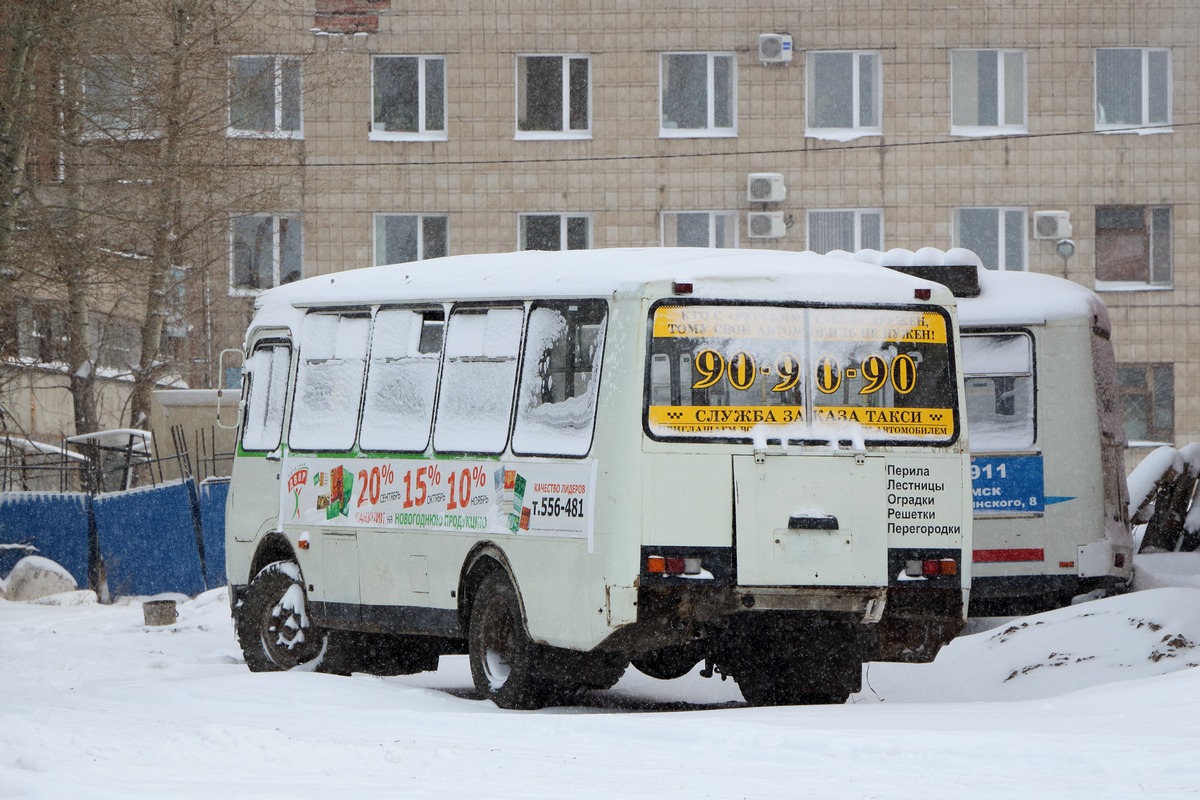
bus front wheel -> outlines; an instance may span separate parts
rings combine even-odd
[[[323,665],[329,646],[328,635],[312,622],[307,611],[307,600],[298,564],[293,561],[276,561],[263,568],[251,581],[245,599],[237,610],[235,621],[236,633],[249,669],[254,672],[289,670],[317,670]]]
[[[537,708],[544,704],[546,697],[545,687],[536,670],[535,646],[526,633],[516,592],[504,573],[496,570],[482,580],[471,608],[468,632],[469,658],[473,681],[479,694],[502,708],[517,709]]]

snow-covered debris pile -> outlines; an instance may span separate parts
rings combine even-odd
[[[1168,446],[1159,447],[1148,455],[1127,478],[1130,520],[1136,525],[1146,525],[1141,534],[1139,551],[1146,552],[1195,551],[1200,545],[1200,504],[1194,499],[1200,481],[1200,443],[1194,443],[1178,449]]]
[[[874,692],[884,700],[910,702],[1007,701],[1053,697],[1090,686],[1159,675],[1200,665],[1200,589],[1164,588],[1088,602],[1008,622],[990,630],[956,639],[942,650],[933,664],[915,667],[911,665],[871,665],[862,697]]]
[[[23,558],[15,565],[7,577],[0,584],[1,596],[14,601],[29,601],[52,595],[74,591],[78,587],[75,579],[64,567],[49,559],[39,556],[31,555]]]

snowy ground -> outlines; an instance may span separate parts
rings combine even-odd
[[[746,708],[734,683],[691,676],[672,682],[657,682],[631,670],[612,692],[594,695],[586,706],[510,713],[472,698],[465,658],[444,658],[438,673],[384,679],[360,675],[347,678],[305,673],[250,674],[235,645],[223,589],[182,603],[176,625],[146,628],[139,604],[98,605],[85,592],[57,597],[57,604],[0,603],[0,799],[124,798],[474,798],[814,798],[1165,798],[1200,797],[1200,669],[1200,569],[1200,555],[1140,556],[1138,592],[1012,621],[957,639],[929,666],[870,664],[864,691],[842,707]]]

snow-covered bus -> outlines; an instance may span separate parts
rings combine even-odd
[[[1125,437],[1121,409],[1117,403],[1116,374],[1109,315],[1103,301],[1093,291],[1060,277],[1026,272],[1000,272],[983,269],[976,254],[960,249],[943,252],[930,248],[916,253],[900,250],[858,253],[856,258],[943,282],[958,296],[968,425],[970,432],[975,522],[971,606],[973,617],[1032,613],[1069,604],[1075,596],[1124,591],[1132,577],[1133,547],[1124,464]]]
[[[751,703],[840,702],[861,686],[861,664],[868,659],[928,660],[965,622],[970,575],[971,507],[955,300],[945,286],[880,268],[801,253],[658,248],[462,256],[315,277],[263,293],[247,334],[240,430],[227,509],[227,567],[237,634],[250,669],[409,672],[435,668],[441,654],[467,652],[477,692],[504,707],[537,707],[581,690],[611,687],[630,662],[654,678],[678,677],[705,661],[704,673],[734,677]]]

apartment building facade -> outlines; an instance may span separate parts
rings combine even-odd
[[[192,340],[190,385],[213,385],[224,378],[212,354],[239,343],[256,293],[282,282],[360,267],[454,254],[518,250],[682,245],[819,251],[963,246],[975,250],[989,268],[1058,274],[1098,291],[1111,310],[1127,432],[1138,448],[1200,440],[1200,10],[1186,2],[1025,2],[996,6],[924,2],[757,3],[504,0],[491,3],[418,0],[278,0],[257,6],[254,24],[270,32],[268,49],[229,53],[228,138],[237,139],[251,172],[258,146],[290,146],[288,165],[260,164],[286,177],[288,201],[264,210],[231,198],[227,229],[213,235],[207,289],[222,297],[206,311],[207,338]]]

